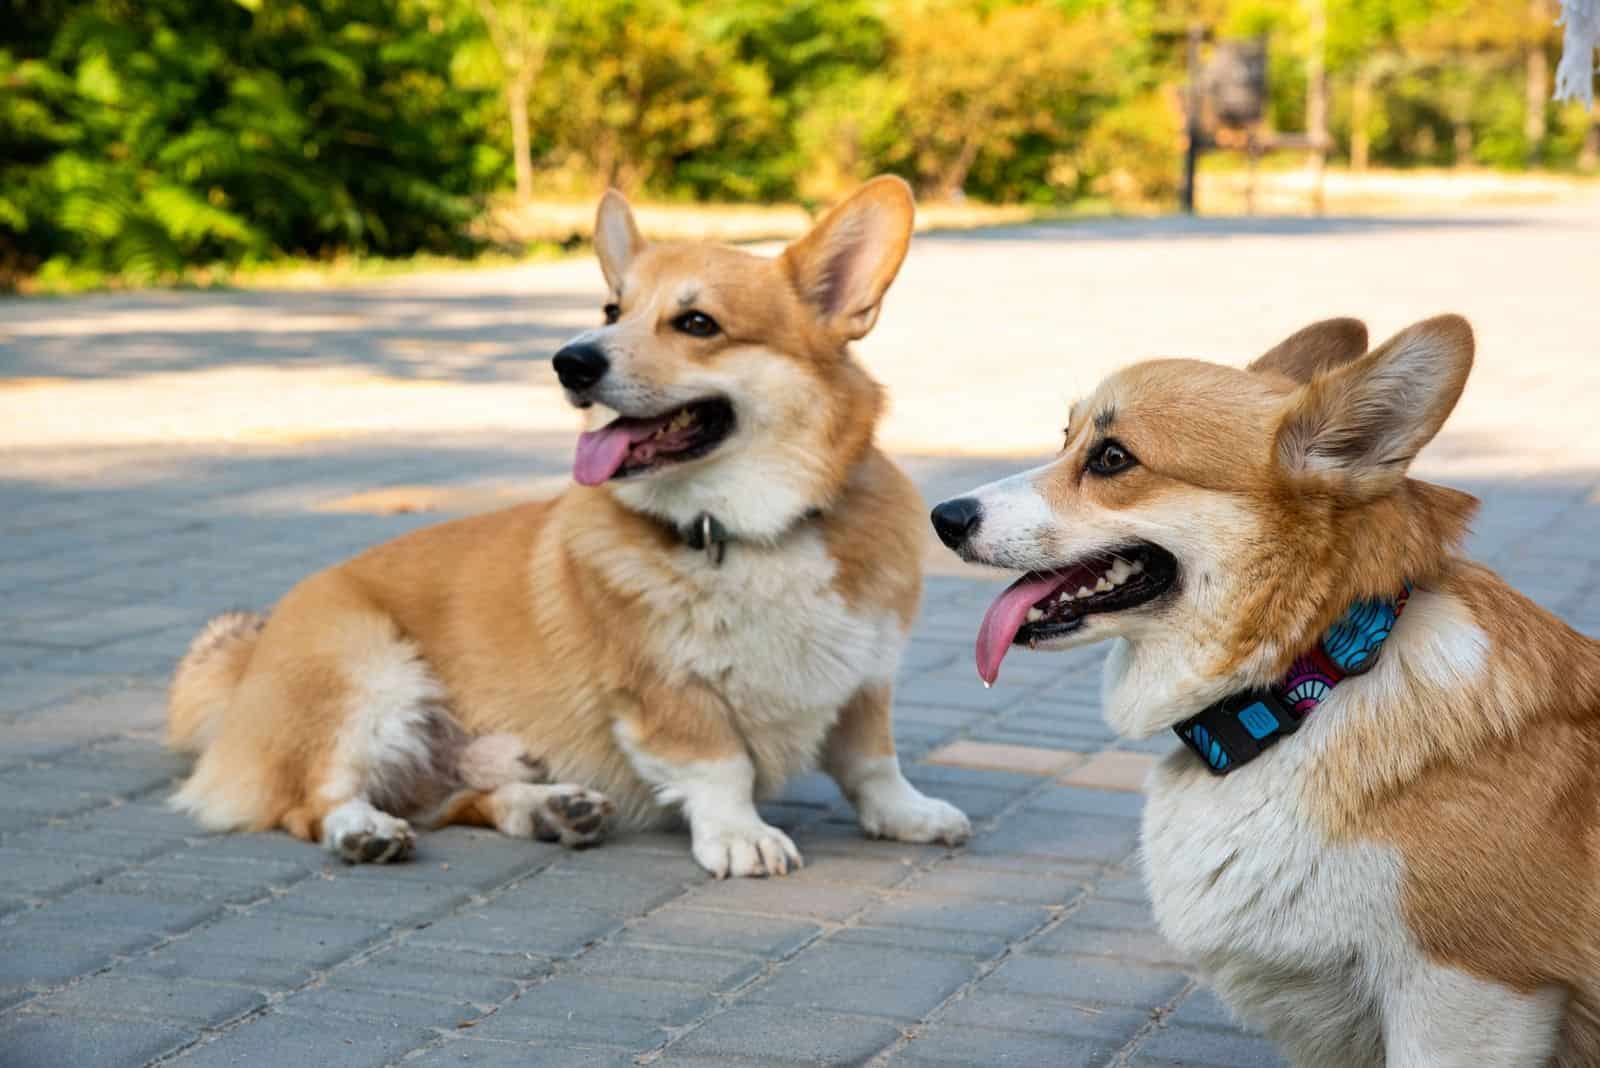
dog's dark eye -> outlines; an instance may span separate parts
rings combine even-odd
[[[690,311],[682,314],[672,320],[672,326],[679,331],[688,335],[699,338],[708,338],[714,336],[720,331],[720,326],[709,316],[699,311]]]
[[[1138,463],[1137,459],[1120,444],[1114,440],[1109,439],[1100,443],[1092,448],[1087,459],[1086,468],[1089,472],[1102,477],[1113,476],[1134,466]]]
[[[620,305],[615,302],[611,302],[604,305],[603,310],[605,321],[607,325],[614,324],[619,320],[621,313]]]

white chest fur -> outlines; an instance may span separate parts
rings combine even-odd
[[[1224,777],[1213,776],[1185,751],[1174,752],[1151,776],[1142,837],[1143,859],[1157,919],[1166,937],[1198,965],[1206,979],[1246,1020],[1279,1042],[1297,1066],[1353,1068],[1386,1063],[1453,1064],[1537,1063],[1537,1027],[1526,1042],[1504,1021],[1497,1034],[1514,1038],[1504,1062],[1487,1053],[1481,1027],[1463,1026],[1420,1036],[1429,1043],[1416,1057],[1399,1056],[1397,1043],[1418,1038],[1417,1016],[1406,999],[1419,990],[1449,990],[1461,1005],[1487,1005],[1508,1021],[1514,995],[1429,961],[1407,927],[1401,905],[1403,862],[1398,852],[1382,844],[1334,844],[1323,833],[1306,796],[1311,764],[1349,741],[1341,729],[1408,702],[1407,678],[1419,676],[1464,689],[1482,669],[1485,638],[1462,605],[1437,594],[1418,591],[1371,674],[1342,683],[1297,733],[1248,766]],[[1439,998],[1429,999],[1420,1018],[1437,1023],[1451,1019]],[[1522,1007],[1530,1020],[1549,1010],[1535,1001]],[[1517,1059],[1533,1049],[1535,1060]]]
[[[1294,1049],[1296,1064],[1357,1066],[1381,1063],[1380,1001],[1387,956],[1414,953],[1398,909],[1399,861],[1386,848],[1334,846],[1323,839],[1301,809],[1302,759],[1310,739],[1295,737],[1233,776],[1214,777],[1186,752],[1174,753],[1153,773],[1143,823],[1143,861],[1157,919],[1165,936],[1199,967],[1206,981],[1248,1022]]]
[[[771,548],[736,542],[729,545],[720,567],[701,553],[675,552],[670,582],[654,584],[643,594],[651,603],[653,621],[647,639],[651,660],[670,682],[699,681],[720,693],[747,736],[778,748],[813,754],[838,710],[867,683],[894,678],[905,635],[897,615],[887,608],[853,607],[831,586],[838,569],[819,533],[802,529]]]

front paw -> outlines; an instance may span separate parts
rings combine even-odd
[[[716,878],[779,875],[801,867],[803,863],[800,853],[785,833],[757,819],[709,828],[694,828],[692,853],[696,861]]]
[[[887,794],[862,797],[859,815],[860,826],[868,836],[914,843],[936,842],[951,846],[962,844],[971,836],[971,826],[967,817],[955,806],[945,801],[924,795],[908,785]]]

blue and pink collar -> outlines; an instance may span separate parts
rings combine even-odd
[[[1282,681],[1275,686],[1229,696],[1174,727],[1176,733],[1213,773],[1223,776],[1254,759],[1279,740],[1297,731],[1305,719],[1343,679],[1370,671],[1409,598],[1413,588],[1409,582],[1395,599],[1358,601],[1310,650],[1297,658]]]

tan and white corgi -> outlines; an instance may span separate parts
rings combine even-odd
[[[422,529],[302,581],[266,616],[231,614],[210,623],[179,666],[170,698],[169,743],[200,757],[174,801],[210,829],[285,829],[353,861],[392,861],[412,849],[412,825],[478,824],[581,846],[599,840],[608,822],[637,829],[682,812],[697,861],[716,876],[782,874],[802,861],[789,836],[761,819],[754,802],[818,761],[854,805],[868,835],[959,843],[970,827],[957,808],[917,792],[900,772],[891,730],[892,681],[919,600],[923,505],[908,478],[873,445],[883,393],[847,348],[871,329],[910,241],[914,205],[903,181],[871,181],[775,259],[703,244],[647,245],[620,194],[608,193],[599,207],[595,245],[609,292],[604,325],[578,336],[552,359],[571,402],[601,415],[577,445],[574,486],[555,499]]]
[[[1105,718],[1121,734],[1139,739],[1175,727],[1184,741],[1150,776],[1141,851],[1159,927],[1245,1021],[1268,1034],[1302,1068],[1600,1065],[1600,647],[1457,553],[1477,503],[1465,493],[1408,477],[1408,466],[1453,410],[1473,363],[1473,333],[1462,318],[1420,322],[1368,353],[1364,325],[1348,319],[1316,323],[1241,370],[1183,359],[1139,363],[1113,375],[1074,407],[1056,460],[935,508],[936,529],[964,558],[1028,573],[999,597],[979,630],[978,672],[992,682],[1013,645],[1055,650],[1113,638],[1102,681]]]

